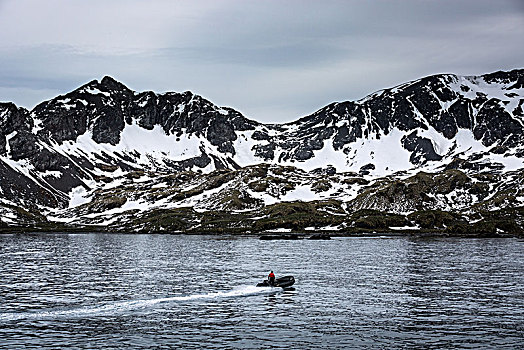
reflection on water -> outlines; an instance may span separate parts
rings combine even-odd
[[[524,241],[515,239],[383,239],[351,238],[326,241],[262,241],[252,238],[196,236],[90,234],[86,235],[0,235],[0,348],[142,348],[174,347],[181,348],[367,348],[412,347],[421,348],[517,348],[522,346],[524,317]],[[295,275],[295,291],[252,287],[266,276],[270,269],[281,275]]]

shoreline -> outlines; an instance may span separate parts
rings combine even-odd
[[[329,240],[333,238],[390,238],[394,237],[417,238],[524,238],[524,233],[483,233],[479,232],[471,233],[459,233],[441,232],[434,230],[396,230],[347,232],[318,230],[298,231],[269,231],[257,232],[234,230],[227,231],[223,230],[217,230],[161,231],[153,231],[141,230],[135,231],[115,230],[99,227],[88,228],[86,227],[65,229],[64,227],[57,227],[56,229],[48,228],[44,229],[35,227],[14,227],[12,228],[0,228],[0,235],[53,234],[109,234],[138,235],[142,234],[161,235],[213,236],[220,237],[228,236],[237,237],[246,237],[257,238],[261,240]]]

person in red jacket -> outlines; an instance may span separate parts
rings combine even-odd
[[[268,276],[268,281],[270,285],[274,285],[275,280],[275,276],[273,272],[274,271],[271,271]]]

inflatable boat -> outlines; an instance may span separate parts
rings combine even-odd
[[[268,280],[265,280],[260,283],[259,283],[255,286],[260,287],[279,287],[286,288],[292,286],[295,282],[295,280],[293,276],[283,276],[285,277],[276,278],[274,283],[275,284],[271,285]]]

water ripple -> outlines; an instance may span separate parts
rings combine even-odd
[[[301,348],[517,348],[522,347],[524,316],[524,241],[515,239],[337,239],[329,241],[260,241],[254,238],[151,235],[54,234],[50,235],[0,235],[0,348],[102,348],[106,349],[195,348],[231,349],[262,348],[292,349]],[[296,291],[252,287],[272,269],[279,275],[295,275]]]

